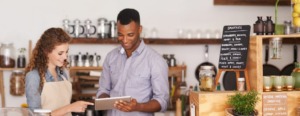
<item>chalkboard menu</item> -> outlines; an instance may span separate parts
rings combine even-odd
[[[261,115],[266,116],[288,116],[287,99],[287,94],[285,93],[275,94],[277,93],[269,93],[271,94],[267,93],[269,94],[263,94],[263,114]]]
[[[219,69],[245,69],[247,60],[248,50],[250,34],[250,26],[248,25],[230,25],[228,26],[224,26],[223,31],[221,47],[220,51],[219,64]]]

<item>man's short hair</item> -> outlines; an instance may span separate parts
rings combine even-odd
[[[138,11],[134,9],[126,8],[127,9],[122,9],[124,10],[120,11],[117,17],[117,21],[119,21],[122,25],[126,25],[130,23],[132,21],[133,21],[138,24],[140,24],[140,18],[139,13]]]

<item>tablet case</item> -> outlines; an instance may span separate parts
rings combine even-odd
[[[130,102],[131,98],[131,96],[120,96],[122,97],[117,97],[105,98],[101,98],[95,99],[95,110],[107,110],[114,109],[114,105],[116,101],[122,100],[125,101]]]

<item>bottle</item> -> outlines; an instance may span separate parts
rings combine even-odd
[[[265,34],[268,35],[273,35],[275,30],[275,25],[272,20],[271,17],[272,16],[267,16],[267,20],[265,22]]]
[[[295,82],[295,87],[294,85],[295,90],[300,90],[300,63],[299,62],[295,62],[295,67],[291,75],[292,75],[293,78],[294,76]]]
[[[220,91],[221,90],[221,86],[219,82],[218,81],[217,87],[217,91]]]
[[[20,52],[17,59],[17,68],[24,68],[26,64],[26,60],[25,56],[24,52],[25,54],[25,48],[22,48],[18,51]]]
[[[243,78],[238,78],[238,82],[237,89],[239,91],[245,91],[244,84],[245,86],[245,79]]]
[[[170,66],[171,67],[173,67],[177,66],[176,63],[176,58],[175,60],[174,54],[170,54],[170,60],[169,58]]]
[[[23,71],[19,70],[14,70],[11,75],[10,82],[10,94],[16,96],[20,96],[24,95],[25,91],[25,84],[23,80],[24,80],[25,76]]]
[[[254,25],[253,24],[254,29],[253,27],[254,30],[254,33],[256,33],[256,35],[264,35],[264,21],[262,20],[262,16],[258,16],[257,18],[258,18]]]

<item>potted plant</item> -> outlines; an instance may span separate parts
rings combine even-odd
[[[232,111],[228,111],[233,113],[232,114],[232,115],[237,116],[246,116],[244,115],[250,116],[254,116],[258,115],[258,113],[255,109],[256,104],[259,100],[258,94],[260,94],[256,91],[252,90],[244,93],[238,92],[236,94],[228,96],[228,100],[227,103],[232,107]]]

